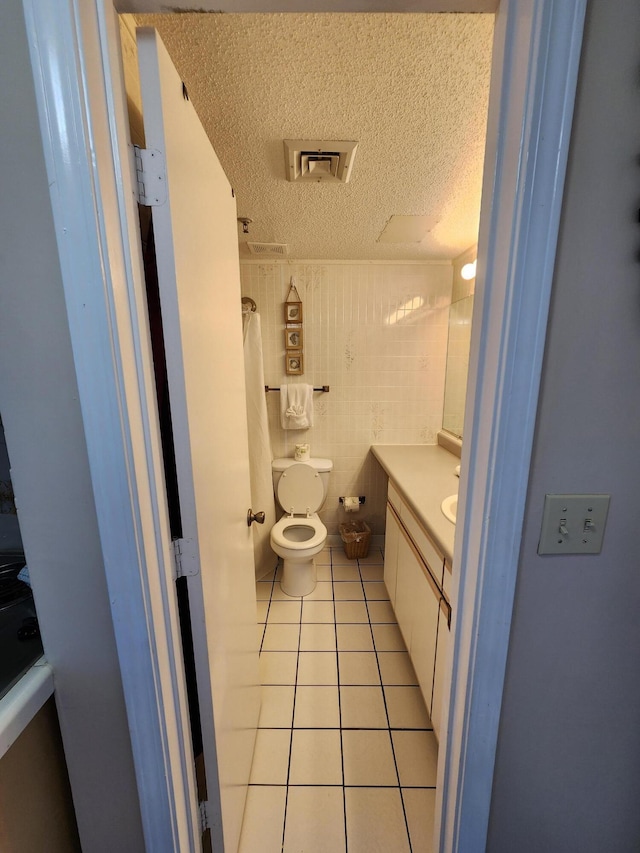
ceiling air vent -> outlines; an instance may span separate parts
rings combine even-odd
[[[310,182],[336,182],[345,183],[349,181],[358,143],[354,141],[284,140],[285,162],[286,175],[289,181]]]
[[[252,254],[264,257],[283,257],[288,255],[288,244],[271,243],[253,242],[247,241],[246,244]]]

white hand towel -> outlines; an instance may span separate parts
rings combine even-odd
[[[297,383],[290,385],[282,384],[280,391],[280,403],[281,425],[283,429],[306,429],[313,426],[313,386],[301,383]]]

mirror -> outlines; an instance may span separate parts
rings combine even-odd
[[[450,310],[445,385],[443,428],[462,439],[471,334],[471,322],[473,310],[473,294],[452,304]]]
[[[474,256],[477,248],[473,247],[454,261],[454,280],[449,319],[443,421],[443,429],[462,439],[468,373],[475,280],[464,280],[460,274],[462,267]]]

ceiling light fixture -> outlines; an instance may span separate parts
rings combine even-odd
[[[460,274],[463,279],[468,281],[474,279],[476,276],[477,259],[472,262],[465,264],[462,268]]]

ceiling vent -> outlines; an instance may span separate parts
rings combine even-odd
[[[345,183],[349,181],[358,143],[354,141],[284,140],[285,162],[286,175],[289,181],[304,182],[335,182]]]
[[[271,243],[253,242],[247,241],[246,244],[252,254],[264,257],[283,257],[288,255],[288,244]]]

